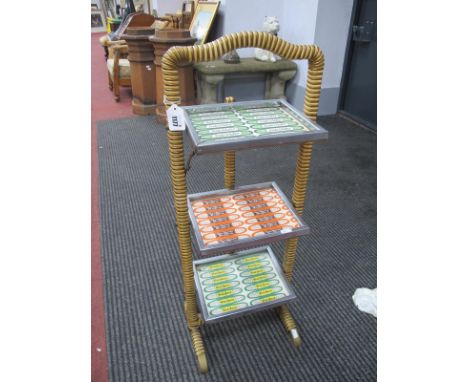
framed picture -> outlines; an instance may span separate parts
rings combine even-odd
[[[102,11],[100,10],[92,10],[91,13],[91,31],[94,32],[103,32],[107,31],[106,23],[104,15]]]
[[[206,40],[210,30],[217,11],[219,6],[219,1],[199,1],[194,14],[190,27],[190,35],[198,40],[195,44],[203,44]]]
[[[191,0],[187,1],[184,1],[182,5],[182,13],[193,13],[194,11],[195,3],[193,0],[189,1]]]

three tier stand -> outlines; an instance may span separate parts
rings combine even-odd
[[[299,346],[301,342],[295,322],[286,304],[296,297],[290,284],[299,236],[309,233],[309,227],[300,217],[303,211],[313,143],[328,138],[328,132],[315,123],[317,113],[324,62],[323,55],[317,46],[291,44],[273,35],[262,32],[244,32],[225,36],[209,44],[172,47],[164,56],[162,62],[165,99],[168,108],[180,104],[179,65],[203,61],[212,61],[235,49],[250,47],[266,49],[286,59],[308,59],[308,70],[304,110],[304,115],[283,100],[267,100],[181,107],[178,111],[183,114],[185,129],[197,154],[224,152],[224,189],[197,194],[187,195],[183,132],[169,128],[167,133],[170,153],[170,164],[184,291],[184,311],[200,373],[207,373],[208,365],[200,329],[201,325],[264,309],[276,308],[280,318],[294,345]],[[299,144],[292,198],[290,202],[275,182],[256,184],[235,188],[235,157],[238,150],[278,145]],[[279,240],[286,240],[282,266],[278,264],[276,258],[268,244]],[[193,247],[201,260],[195,260],[192,249],[191,230],[193,235]]]

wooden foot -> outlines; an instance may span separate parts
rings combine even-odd
[[[114,86],[114,90],[113,88],[114,94],[114,100],[117,102],[121,101],[120,100],[120,88],[118,83],[115,83]]]
[[[114,67],[113,80],[112,79],[113,84],[113,88],[114,96],[115,101],[118,102],[120,101],[120,82],[118,68]],[[116,64],[118,65],[118,60],[116,60]]]
[[[302,341],[300,337],[297,329],[297,325],[290,312],[286,305],[282,305],[284,306],[279,307],[277,311],[284,326],[288,333],[289,338],[295,347],[299,347],[301,345]]]
[[[190,329],[192,344],[197,361],[197,365],[200,373],[204,374],[208,372],[208,365],[203,342],[198,326]]]
[[[297,331],[297,329],[294,329],[289,332],[289,336],[291,341],[295,347],[299,347],[301,345],[302,341]]]
[[[198,369],[201,374],[206,374],[208,371],[208,366],[207,359],[205,353],[204,353],[197,355],[197,363]]]
[[[108,85],[110,90],[112,91],[113,89],[113,82],[110,74],[108,71]]]

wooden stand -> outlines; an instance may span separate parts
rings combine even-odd
[[[304,59],[308,61],[308,72],[304,105],[304,115],[312,120],[316,119],[318,107],[324,63],[323,54],[316,45],[293,45],[269,33],[259,32],[242,32],[225,36],[211,43],[189,47],[177,47],[168,51],[164,56],[162,62],[164,69],[164,89],[167,100],[167,105],[180,103],[181,98],[179,69],[180,65],[189,62],[213,61],[233,49],[256,47],[269,50],[287,60]],[[199,371],[205,374],[208,370],[208,364],[200,328],[204,324],[198,310],[194,277],[192,245],[187,199],[187,187],[183,132],[170,130],[167,132],[170,158],[170,166],[182,272],[185,315]],[[299,217],[303,212],[312,151],[313,142],[307,141],[299,145],[292,197],[292,204]],[[298,347],[301,342],[296,323],[286,305],[282,305],[277,310],[279,317],[293,344]],[[291,280],[295,261],[298,237],[287,239],[283,259],[283,270],[288,280]],[[235,184],[235,148],[224,152],[225,163],[224,180],[226,188],[233,188]]]
[[[148,37],[154,33],[154,29],[147,27],[129,27],[126,34],[121,37],[128,43],[128,59],[130,62],[132,90],[133,95],[132,108],[134,113],[140,115],[150,115],[155,114],[156,106],[156,88],[154,60],[154,51],[152,43],[148,41]]]
[[[156,116],[159,123],[166,124],[166,107],[164,101],[162,65],[162,56],[173,46],[186,46],[193,45],[197,39],[190,37],[190,30],[178,29],[156,30],[154,36],[149,37],[149,41],[153,44],[154,50],[154,62],[156,73],[155,79],[156,95]],[[195,103],[194,78],[193,71],[193,67],[191,63],[183,63],[179,65],[179,70],[180,92],[181,96],[180,105],[191,105]]]

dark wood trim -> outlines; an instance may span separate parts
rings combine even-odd
[[[352,38],[353,34],[352,31],[353,25],[355,25],[359,16],[359,11],[362,4],[362,0],[354,0],[351,14],[347,40],[345,58],[343,63],[342,76],[340,86],[340,92],[338,102],[338,111],[342,111],[344,106],[344,102],[349,76],[349,72],[352,56],[354,45]]]

